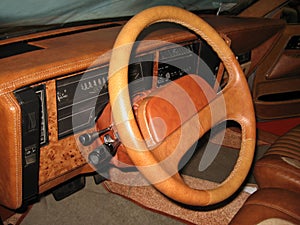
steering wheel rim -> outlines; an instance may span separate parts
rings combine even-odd
[[[113,119],[121,141],[124,145],[131,159],[143,175],[160,191],[171,198],[181,203],[198,206],[204,206],[214,204],[223,201],[234,193],[242,184],[249,171],[253,159],[255,144],[255,122],[254,111],[251,97],[246,80],[240,66],[231,50],[217,32],[201,18],[183,9],[171,6],[158,6],[143,11],[132,18],[127,23],[120,32],[115,42],[112,53],[109,68],[109,76],[108,87]],[[171,22],[179,24],[193,31],[208,43],[218,55],[222,61],[229,75],[229,80],[227,85],[222,92],[226,103],[231,107],[226,106],[227,112],[226,116],[220,116],[216,118],[209,118],[201,123],[202,129],[202,134],[221,121],[229,119],[237,121],[241,125],[242,131],[242,141],[240,153],[234,168],[226,180],[221,183],[218,187],[210,190],[198,190],[188,187],[178,173],[162,181],[157,182],[157,176],[168,176],[168,173],[159,164],[158,160],[147,147],[140,131],[133,112],[130,100],[128,86],[128,66],[132,47],[138,36],[146,27],[159,22]],[[198,114],[208,115],[209,108],[205,108]],[[217,107],[220,98],[217,98],[211,103]],[[231,98],[235,96],[234,102]],[[237,96],[236,93],[242,93]]]

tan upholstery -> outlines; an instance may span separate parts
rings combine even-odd
[[[231,225],[240,224],[274,224],[272,225],[281,224],[300,224],[300,143],[300,125],[298,125],[277,140],[256,164],[254,170],[254,174],[258,184],[261,189],[252,195],[250,197],[232,221]]]
[[[260,188],[267,188],[271,187],[287,189],[300,193],[300,125],[299,125],[293,129],[277,140],[270,148],[260,160],[256,163],[254,172],[255,178]]]
[[[246,225],[263,224],[272,221],[272,224],[300,224],[300,194],[295,192],[290,191],[276,188],[270,188],[266,189],[261,189],[250,196],[238,213],[235,216],[229,225]]]

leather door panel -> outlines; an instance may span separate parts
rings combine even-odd
[[[300,116],[300,51],[299,47],[300,25],[288,25],[276,44],[258,67],[256,73],[253,85],[253,96],[257,117],[263,119],[286,118],[292,116]],[[290,46],[293,41],[295,47]]]

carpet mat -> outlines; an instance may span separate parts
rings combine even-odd
[[[122,196],[145,208],[177,219],[188,224],[195,224],[199,225],[204,224],[217,225],[228,224],[249,196],[250,194],[244,191],[240,191],[232,198],[220,204],[208,207],[193,207],[179,204],[169,199],[154,188],[145,181],[139,180],[144,178],[137,172],[132,174],[129,176],[127,175],[123,177],[125,179],[123,184],[112,181],[106,181],[103,183],[106,189],[111,192]],[[188,185],[196,189],[208,189],[216,187],[217,183],[204,180],[184,175],[183,178]],[[120,181],[122,173],[115,170],[114,172],[114,177]],[[125,183],[130,180],[136,182],[129,185],[129,181],[126,185]],[[133,179],[135,175],[137,179]]]
[[[238,128],[232,127],[230,128],[226,128],[225,133],[223,130],[218,133],[216,131],[216,134],[212,135],[209,141],[215,144],[217,144],[222,145],[222,146],[239,150],[241,146],[241,130]],[[257,141],[256,145],[259,146],[268,145],[272,144],[273,140],[268,140],[268,138],[266,137],[261,136],[263,135],[259,135],[258,137],[257,135]],[[269,136],[273,134],[264,134],[269,137]],[[274,137],[271,139],[276,139],[279,137]],[[261,132],[259,132],[259,134],[263,133]]]

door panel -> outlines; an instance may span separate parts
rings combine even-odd
[[[260,119],[264,119],[287,118],[293,116],[300,116],[300,25],[288,25],[276,44],[262,62],[257,68],[253,85],[253,96],[257,117]]]

